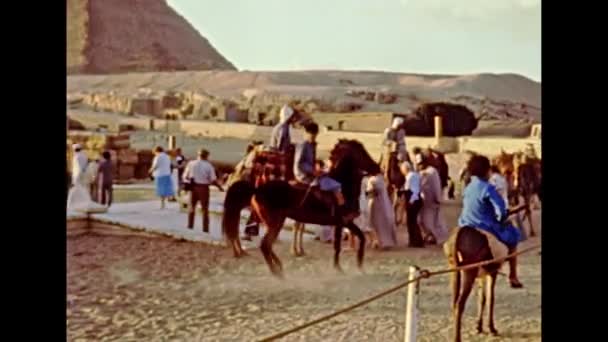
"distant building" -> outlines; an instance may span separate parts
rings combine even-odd
[[[340,131],[363,132],[381,132],[386,128],[390,126],[394,117],[402,115],[391,112],[360,112],[358,113],[315,113],[311,114],[311,118],[318,124],[324,127],[328,130]]]

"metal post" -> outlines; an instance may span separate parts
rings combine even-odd
[[[404,342],[415,342],[417,334],[418,297],[419,293],[419,281],[416,281],[409,284],[408,288],[406,309],[405,328],[405,335]],[[414,279],[419,276],[419,268],[415,266],[410,266],[409,271],[409,276],[408,280],[412,281]]]

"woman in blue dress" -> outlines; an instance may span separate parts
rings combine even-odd
[[[476,155],[469,160],[467,167],[468,171],[471,176],[471,180],[464,190],[463,197],[463,208],[457,224],[461,227],[466,226],[481,229],[492,233],[496,238],[507,246],[510,254],[514,253],[521,238],[520,231],[508,223],[508,213],[505,201],[493,185],[488,182],[490,175],[490,160],[484,156]],[[509,280],[512,288],[519,288],[523,287],[517,276],[517,265],[516,258],[514,257],[509,260],[510,271]]]

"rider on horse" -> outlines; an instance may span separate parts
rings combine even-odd
[[[338,211],[343,218],[346,213],[346,209],[344,197],[341,190],[341,184],[330,177],[316,166],[316,139],[319,129],[318,125],[312,121],[304,126],[306,137],[304,141],[296,146],[293,170],[296,180],[301,183],[307,184],[311,187],[318,186],[321,191],[325,191],[332,192],[338,205]]]
[[[279,152],[286,153],[290,152],[291,148],[291,136],[290,125],[294,123],[297,119],[297,115],[295,115],[294,111],[289,105],[284,105],[281,109],[279,116],[281,121],[273,128],[271,135],[269,146]]]
[[[514,253],[521,238],[521,233],[517,228],[509,224],[507,220],[508,216],[507,205],[502,197],[498,192],[495,187],[488,182],[490,175],[490,160],[484,156],[474,155],[466,165],[471,177],[469,184],[464,188],[463,207],[458,223],[459,227],[470,227],[480,229],[488,232],[494,235],[497,239],[508,247],[510,254]],[[517,276],[517,267],[516,258],[512,257],[509,261],[510,269],[509,279],[512,287],[517,288],[523,287]]]

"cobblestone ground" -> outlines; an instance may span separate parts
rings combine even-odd
[[[253,250],[250,256],[236,261],[228,250],[190,242],[180,242],[166,238],[119,237],[90,235],[67,239],[68,276],[67,309],[68,341],[252,341],[334,311],[406,280],[408,265],[415,264],[431,270],[444,268],[446,263],[439,247],[431,247],[421,250],[402,248],[392,251],[367,250],[364,274],[356,270],[354,252],[343,251],[342,264],[347,274],[339,275],[331,269],[332,245],[309,241],[305,246],[308,255],[302,258],[291,257],[287,242],[275,244],[275,249],[284,264],[286,279],[282,282],[271,277],[259,251]],[[475,334],[476,295],[472,295],[468,302],[463,329],[465,341],[541,341],[541,257],[537,251],[520,257],[520,277],[526,289],[514,290],[509,288],[505,277],[500,277],[497,287],[496,322],[501,337]],[[363,307],[286,337],[282,341],[402,341],[404,331],[405,289]],[[420,302],[419,341],[446,341],[451,334],[449,275],[427,279],[422,283]],[[458,207],[448,207],[445,211],[448,222],[455,222]],[[523,246],[539,243],[538,237],[525,242]],[[536,211],[535,218],[538,227],[540,213]]]

